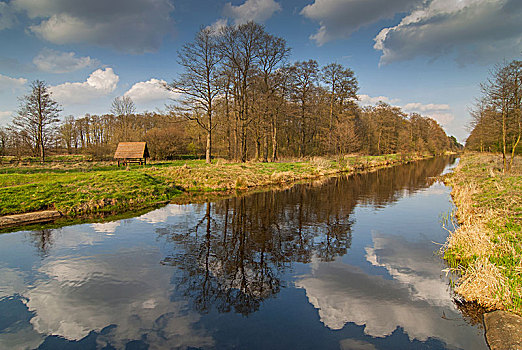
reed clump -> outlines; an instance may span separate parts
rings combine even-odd
[[[499,172],[502,159],[499,155],[466,153],[462,158],[459,165],[452,174],[446,177],[446,182],[453,187],[452,196],[457,209],[456,214],[458,225],[451,233],[442,250],[447,263],[461,275],[454,291],[469,301],[475,301],[488,310],[498,309],[509,310],[522,315],[522,244],[521,221],[522,217],[521,204],[522,183],[521,172],[522,168],[520,157],[516,158],[512,170],[508,173]]]

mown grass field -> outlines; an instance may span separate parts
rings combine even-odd
[[[444,256],[452,268],[456,269],[461,275],[455,291],[469,301],[475,301],[488,309],[500,309],[512,311],[522,315],[522,234],[521,230],[522,218],[522,157],[517,157],[510,173],[502,173],[502,156],[497,154],[482,154],[470,153],[463,156],[455,172],[447,177],[447,183],[453,187],[452,195],[457,208],[457,217],[459,225],[450,236],[444,249]]]
[[[13,163],[0,165],[0,216],[49,209],[55,209],[70,217],[99,212],[108,212],[113,213],[144,208],[159,202],[170,201],[187,193],[229,192],[235,190],[242,190],[262,186],[286,184],[302,180],[332,175],[341,172],[349,172],[364,171],[379,167],[403,163],[417,159],[416,157],[393,155],[384,156],[349,156],[333,159],[317,158],[301,161],[270,163],[251,162],[243,163],[230,163],[219,159],[208,165],[202,160],[187,160],[151,163],[145,166],[133,165],[129,167],[119,167],[109,162],[52,162],[41,165],[37,163]]]

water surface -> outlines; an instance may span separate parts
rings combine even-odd
[[[441,218],[452,210],[448,189],[434,178],[450,166],[451,159],[439,158],[362,175],[335,178],[299,185],[284,191],[271,191],[208,203],[189,205],[170,205],[135,218],[118,221],[70,226],[58,229],[20,232],[0,235],[0,349],[119,349],[212,348],[225,349],[486,349],[482,329],[463,317],[456,304],[444,273],[444,264],[435,253],[448,234],[441,226]]]

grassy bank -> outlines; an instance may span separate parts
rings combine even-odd
[[[210,165],[198,160],[184,161],[160,162],[142,166],[135,165],[127,168],[119,168],[110,163],[95,163],[91,162],[36,164],[13,164],[0,167],[0,215],[5,215],[50,209],[58,210],[68,217],[72,217],[101,212],[116,213],[148,207],[160,202],[183,198],[194,194],[209,193],[228,193],[235,190],[243,190],[261,186],[287,184],[302,180],[332,175],[342,172],[358,172],[408,162],[420,158],[411,156],[387,155],[385,156],[355,156],[336,159],[316,158],[304,161],[273,163],[230,163],[220,160]]]
[[[453,187],[452,192],[453,199],[457,207],[456,217],[459,225],[451,234],[444,248],[444,256],[448,263],[460,273],[460,279],[457,283],[456,292],[469,301],[475,301],[486,308],[508,310],[522,315],[522,235],[521,231],[522,213],[522,159],[518,156],[511,172],[507,174],[502,173],[501,155],[483,154],[465,154],[453,174],[447,177],[447,183]]]

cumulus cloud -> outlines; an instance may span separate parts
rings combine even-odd
[[[450,106],[446,104],[424,104],[416,102],[417,103],[408,103],[401,107],[407,112],[413,113],[418,113],[433,119],[437,121],[440,125],[447,125],[454,120],[454,116],[451,112]]]
[[[12,111],[0,111],[0,125],[4,125],[6,124],[11,120],[13,113]]]
[[[376,233],[372,233],[373,247],[366,247],[366,260],[375,266],[384,267],[394,279],[404,285],[409,286],[412,299],[423,300],[432,305],[445,306],[451,309],[453,306],[451,299],[447,297],[449,292],[448,286],[444,280],[440,278],[441,271],[443,267],[439,259],[433,256],[433,248],[424,241],[418,242],[408,242],[404,238]]]
[[[75,52],[63,52],[45,48],[34,57],[33,62],[40,71],[55,73],[65,73],[74,71],[98,65],[100,64],[97,60],[89,57],[76,57]]]
[[[399,99],[392,99],[388,97],[384,96],[380,96],[372,97],[368,95],[364,94],[359,94],[358,97],[359,103],[362,105],[374,105],[380,102],[389,103],[387,104],[392,104],[396,103],[400,101]]]
[[[440,124],[444,126],[450,124],[455,118],[451,111],[451,107],[446,104],[435,104],[431,103],[425,104],[417,102],[412,102],[404,104],[400,104],[400,99],[396,99],[385,96],[378,96],[374,97],[364,94],[358,95],[360,105],[365,106],[377,105],[380,101],[400,108],[409,113],[417,113],[435,120]]]
[[[44,340],[44,336],[34,331],[31,326],[25,323],[18,321],[15,326],[8,327],[6,332],[6,327],[0,334],[0,349],[22,350],[29,349],[36,349]],[[21,307],[24,302],[22,295],[26,290],[26,283],[30,278],[18,268],[14,269],[6,267],[0,267],[0,279],[2,283],[0,286],[0,301],[7,301],[11,303],[18,302]],[[18,315],[23,314],[23,308],[19,308]]]
[[[156,263],[161,258],[156,248],[148,247],[141,247],[137,249],[120,250],[111,254],[98,254],[96,259],[84,258],[50,259],[38,270],[45,278],[23,293],[30,311],[35,315],[30,321],[35,331],[42,334],[51,334],[60,336],[70,340],[80,340],[89,334],[92,330],[99,331],[110,325],[116,325],[97,339],[118,348],[124,348],[128,341],[144,339],[142,334],[147,333],[146,339],[151,349],[158,349],[168,347],[182,348],[195,347],[212,347],[213,340],[204,329],[196,329],[195,325],[199,320],[199,315],[187,310],[186,301],[171,301],[173,287],[170,282],[172,272]],[[92,308],[93,299],[98,307]]]
[[[10,28],[16,23],[16,17],[12,8],[9,3],[4,2],[0,2],[0,30],[2,30]]]
[[[112,1],[100,0],[85,1],[81,0],[13,0],[12,4],[17,10],[26,12],[29,17],[40,22],[29,27],[29,30],[38,36],[50,42],[57,44],[83,43],[112,48],[125,52],[137,53],[154,52],[160,47],[163,37],[173,29],[170,14],[174,9],[169,0],[116,0]]]
[[[411,340],[427,341],[430,337],[439,339],[452,348],[478,348],[482,346],[481,340],[476,337],[474,328],[468,327],[458,327],[461,315],[452,303],[442,302],[439,298],[449,299],[449,293],[446,282],[440,279],[440,263],[431,266],[425,254],[433,254],[426,246],[401,242],[406,244],[398,249],[395,243],[388,252],[388,247],[374,247],[373,252],[386,255],[382,257],[375,257],[378,266],[390,267],[392,280],[380,276],[368,275],[358,267],[344,264],[339,260],[329,263],[313,262],[313,268],[311,273],[303,276],[296,281],[296,287],[303,288],[310,303],[317,309],[321,321],[329,328],[335,330],[341,329],[348,323],[364,326],[364,333],[373,337],[388,337],[400,326]],[[411,263],[420,257],[423,262],[419,268]],[[440,315],[444,315],[452,321],[442,320]],[[392,237],[387,243],[395,241]],[[434,287],[434,292],[428,289]]]
[[[248,0],[240,6],[235,6],[230,3],[225,4],[223,12],[225,15],[234,19],[236,24],[248,22],[248,21],[263,22],[270,18],[274,13],[282,10],[281,5],[277,2],[273,0]]]
[[[120,226],[121,222],[122,221],[111,221],[113,222],[95,223],[91,224],[91,227],[98,233],[104,233],[109,235],[113,235],[116,231],[116,229]]]
[[[85,82],[67,82],[63,84],[51,87],[50,89],[53,94],[53,97],[60,103],[65,105],[74,104],[81,104],[86,103],[93,99],[107,95],[115,90],[119,80],[119,76],[114,73],[112,68],[107,68],[105,69],[99,69],[90,74],[90,75]]]
[[[411,9],[417,4],[422,2],[422,0],[315,0],[314,3],[307,5],[302,9],[301,14],[307,18],[319,22],[320,27],[316,33],[309,37],[320,45],[332,40],[346,38],[363,26],[377,21],[384,18],[389,18],[397,13],[407,11]]]
[[[450,113],[430,112],[426,114],[426,116],[437,121],[440,125],[445,126],[449,124],[455,119],[454,115]]]
[[[4,298],[12,296],[12,295],[19,294],[25,290],[25,278],[22,274],[18,269],[13,269],[5,267],[0,267],[0,277],[2,281],[2,285],[0,287],[0,300]]]
[[[408,111],[410,110],[415,111],[415,110],[422,111],[431,111],[448,110],[450,109],[449,105],[445,104],[429,104],[413,103],[409,103],[405,105],[404,104],[403,108]]]
[[[14,78],[10,77],[0,74],[0,92],[8,90],[14,90],[22,87],[27,83],[27,79],[23,78]]]
[[[143,215],[136,218],[137,220],[153,224],[164,223],[168,221],[172,222],[181,217],[188,218],[194,211],[194,207],[191,205],[179,205],[171,204],[164,207],[147,213]]]
[[[375,37],[374,49],[382,51],[381,64],[410,59],[419,55],[435,57],[455,51],[457,55],[457,61],[463,64],[470,62],[482,61],[486,62],[519,54],[522,43],[522,3],[518,0],[463,0],[459,1],[443,0],[433,0],[414,10],[404,17],[398,25],[382,29],[380,33]]]
[[[228,20],[224,18],[222,18],[215,21],[215,22],[205,28],[208,29],[214,34],[212,35],[219,35],[220,31],[225,27],[228,25]]]
[[[131,98],[135,102],[139,102],[143,103],[166,100],[172,98],[176,98],[179,94],[166,90],[164,86],[167,84],[166,81],[153,78],[149,80],[144,82],[139,82],[133,85],[124,95]]]

